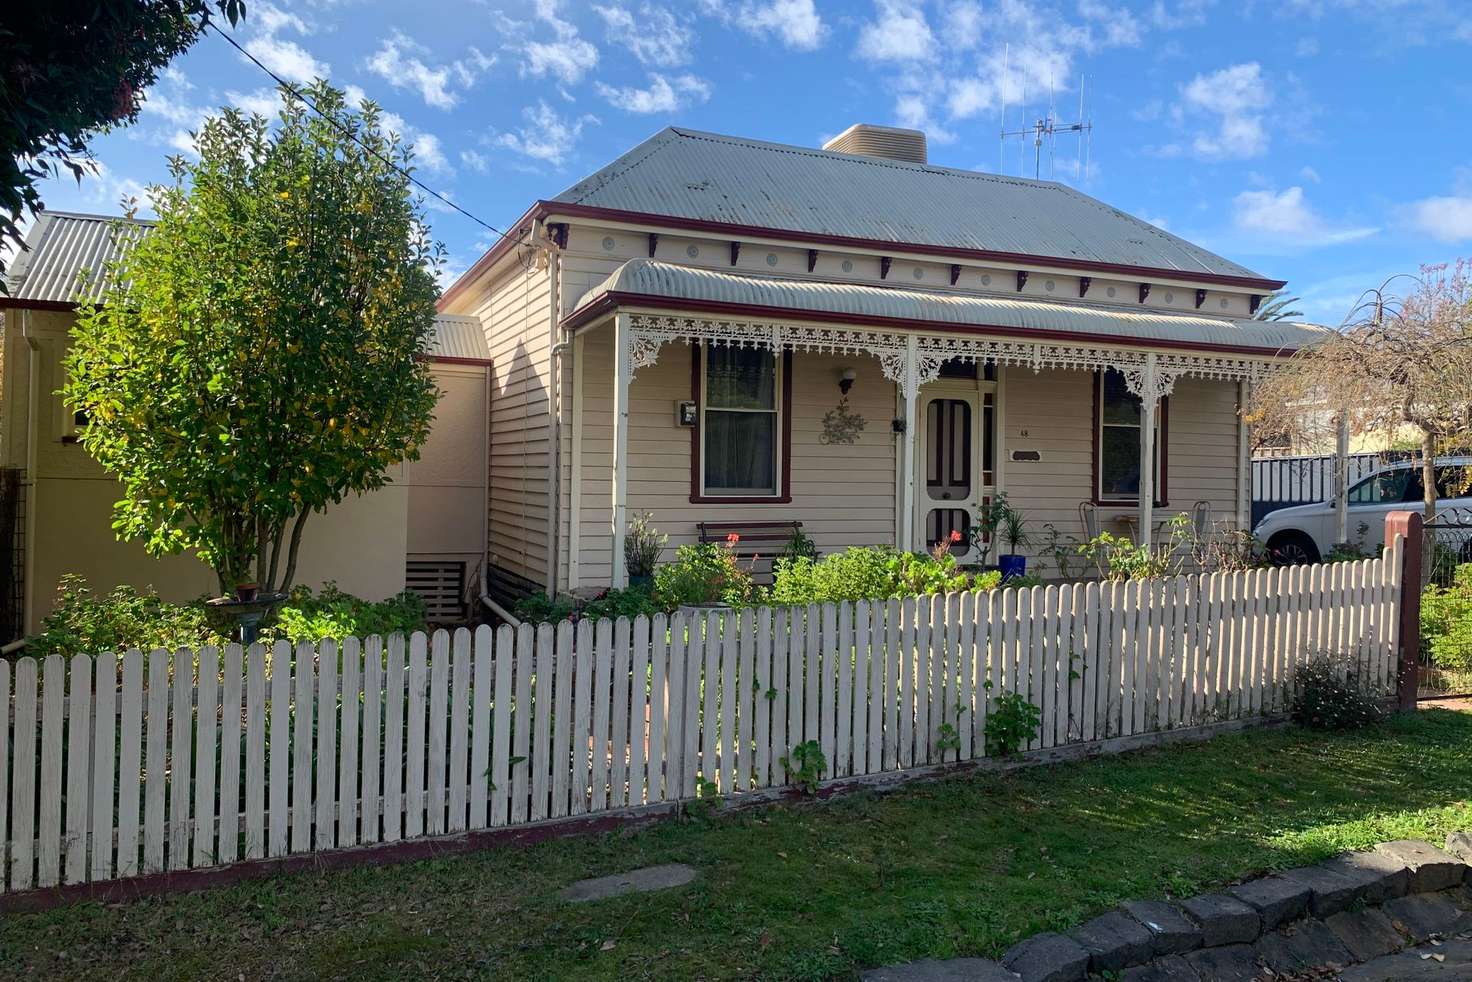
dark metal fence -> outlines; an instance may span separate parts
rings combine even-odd
[[[1465,619],[1472,619],[1472,509],[1445,509],[1424,526],[1423,554],[1422,633],[1419,653],[1418,698],[1443,698],[1472,695],[1472,626],[1465,633],[1455,627],[1460,612],[1465,611]]]
[[[1253,458],[1252,475],[1253,525],[1276,509],[1330,500],[1334,492],[1335,456],[1331,454]],[[1351,485],[1386,464],[1403,456],[1396,453],[1363,453],[1348,455],[1348,481]]]

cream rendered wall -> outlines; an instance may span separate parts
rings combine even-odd
[[[431,368],[440,393],[430,438],[421,449],[420,460],[407,464],[407,550],[409,558],[455,560],[465,562],[468,573],[481,561],[485,546],[487,450],[488,444],[487,367],[437,362]]]
[[[820,355],[798,352],[793,355],[792,406],[791,504],[691,504],[690,430],[675,423],[675,402],[691,399],[691,352],[687,345],[675,343],[663,347],[656,365],[640,369],[631,387],[628,504],[630,514],[652,511],[657,527],[670,534],[670,548],[698,540],[697,522],[704,520],[769,521],[799,520],[824,553],[854,545],[894,543],[895,438],[890,426],[895,404],[894,389],[873,357]],[[584,342],[581,503],[579,530],[579,587],[607,586],[610,575],[609,532],[611,487],[612,331],[604,327],[586,334]],[[820,440],[822,416],[837,403],[839,373],[850,366],[858,373],[849,404],[868,424],[854,445],[824,445]]]
[[[140,544],[118,542],[111,528],[112,503],[119,497],[119,487],[79,444],[62,442],[68,420],[61,398],[54,394],[62,382],[61,358],[72,317],[71,313],[25,311],[22,315],[11,311],[8,336],[22,318],[39,354],[35,427],[35,471],[26,493],[32,531],[26,628],[31,631],[50,610],[59,578],[68,571],[84,575],[95,589],[106,590],[123,583],[155,587],[166,599],[183,600],[219,590],[213,574],[191,555],[150,559]],[[307,520],[296,581],[315,587],[332,579],[344,590],[375,601],[404,589],[404,557],[407,546],[408,490],[401,467],[395,467],[390,485],[369,495],[355,496]],[[26,342],[7,350],[6,390],[27,388],[29,355]],[[26,466],[27,451],[13,441],[8,450],[10,466]]]

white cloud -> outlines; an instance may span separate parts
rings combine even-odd
[[[277,115],[282,106],[280,92],[277,88],[264,87],[246,93],[227,91],[225,95],[228,102],[248,114],[253,114],[273,118]]]
[[[1441,243],[1458,243],[1472,240],[1472,194],[1431,197],[1414,202],[1409,207],[1407,216],[1412,227],[1419,232]]]
[[[928,60],[933,53],[935,38],[920,4],[914,0],[876,0],[877,18],[861,27],[858,44],[858,54],[868,60],[907,62]]]
[[[1316,184],[1321,183],[1321,178],[1317,171],[1311,166],[1306,165],[1300,169],[1300,176],[1306,181]]]
[[[451,109],[458,99],[449,89],[451,71],[447,66],[432,68],[410,52],[419,47],[399,31],[394,31],[367,60],[366,69],[386,81],[394,88],[417,88],[425,103],[436,108]]]
[[[701,0],[701,7],[706,13],[719,19],[725,24],[737,26],[758,37],[776,36],[787,48],[802,51],[816,50],[826,38],[828,30],[812,0],[746,0],[738,4],[729,4],[720,0]]]
[[[1318,54],[1320,50],[1320,44],[1316,37],[1308,36],[1299,39],[1295,46],[1295,56],[1301,58],[1305,58],[1312,57]]]
[[[472,149],[462,150],[459,156],[462,163],[476,173],[484,174],[489,171],[489,160],[482,154]]]
[[[649,88],[625,87],[617,88],[598,82],[595,87],[599,95],[616,107],[634,113],[673,112],[695,102],[704,102],[710,97],[709,85],[701,79],[689,74],[669,78],[657,73],[651,73]]]
[[[496,144],[535,159],[556,163],[574,149],[585,125],[598,123],[597,117],[586,115],[573,119],[562,116],[540,99],[535,106],[526,107],[522,114],[527,124],[514,132],[501,133],[495,139]]]
[[[1194,154],[1209,160],[1242,159],[1258,156],[1266,152],[1270,140],[1264,125],[1263,112],[1273,100],[1273,95],[1258,63],[1250,62],[1230,66],[1206,75],[1199,74],[1182,88],[1182,104],[1176,107],[1178,118],[1193,118],[1203,112],[1217,117],[1215,129],[1197,133],[1191,144]]]
[[[381,111],[380,123],[383,129],[396,133],[413,148],[413,166],[431,173],[445,175],[453,173],[453,169],[445,155],[442,143],[436,135],[421,130],[407,122],[403,117],[388,111]]]
[[[982,6],[975,0],[957,0],[947,7],[944,14],[943,34],[950,46],[962,51],[972,49],[981,42],[984,23]]]
[[[1154,226],[1163,230],[1169,230],[1169,225],[1168,219],[1161,217],[1147,217],[1143,220]]]
[[[690,60],[695,38],[693,31],[682,23],[669,9],[645,2],[636,13],[624,6],[597,7],[596,11],[605,23],[608,40],[631,53],[643,64],[661,67],[675,67],[686,63]]]
[[[1304,246],[1332,245],[1361,240],[1378,232],[1378,228],[1334,226],[1324,220],[1309,204],[1301,186],[1292,186],[1280,192],[1269,190],[1250,190],[1239,193],[1234,200],[1234,224],[1241,230]]]
[[[555,39],[551,41],[528,41],[522,46],[525,59],[521,74],[539,78],[551,75],[566,85],[575,84],[598,63],[599,53],[597,47],[579,36],[578,27],[560,16],[560,0],[536,0],[535,11],[538,20],[551,27]]]
[[[300,44],[279,37],[283,31],[293,31],[301,35],[310,34],[310,27],[298,16],[268,4],[253,8],[247,26],[259,29],[259,33],[245,43],[245,49],[271,71],[288,81],[305,84],[318,77],[329,77],[330,66],[316,58]]]

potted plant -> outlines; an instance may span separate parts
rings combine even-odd
[[[630,586],[647,586],[652,582],[655,569],[659,557],[668,539],[668,535],[659,532],[653,523],[652,512],[634,516],[628,523],[624,547],[626,566]]]
[[[998,500],[993,507],[998,509],[1001,538],[1008,544],[1009,552],[998,556],[999,567],[1004,582],[1014,577],[1026,575],[1026,557],[1017,553],[1020,547],[1029,544],[1029,538],[1026,527],[1026,519],[1023,513],[1009,504],[1003,495],[999,495]]]
[[[750,570],[742,567],[736,555],[736,545],[740,537],[733,533],[724,544],[711,543],[679,546],[673,562],[660,566],[655,575],[655,598],[664,609],[680,609],[688,612],[741,607],[751,604],[754,592]]]
[[[998,541],[997,535],[1002,519],[1002,514],[1006,507],[1006,492],[1001,492],[981,507],[976,517],[976,524],[967,528],[966,533],[970,547],[978,563],[985,565],[990,557],[991,551]]]

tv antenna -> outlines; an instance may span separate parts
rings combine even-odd
[[[1003,173],[1008,139],[1016,138],[1020,139],[1019,156],[1019,175],[1025,174],[1027,141],[1030,136],[1033,150],[1034,179],[1040,179],[1044,147],[1046,146],[1050,180],[1053,176],[1056,141],[1059,134],[1076,134],[1078,139],[1077,174],[1081,181],[1087,182],[1091,150],[1092,120],[1085,114],[1085,79],[1080,80],[1078,118],[1072,122],[1060,119],[1054,107],[1054,94],[1050,83],[1049,106],[1045,115],[1014,130],[1007,130],[1007,88],[1010,78],[1008,69],[1009,49],[1004,49],[1004,64],[1001,89],[1002,93],[999,168]],[[1021,115],[1026,118],[1026,89],[1021,92]]]

